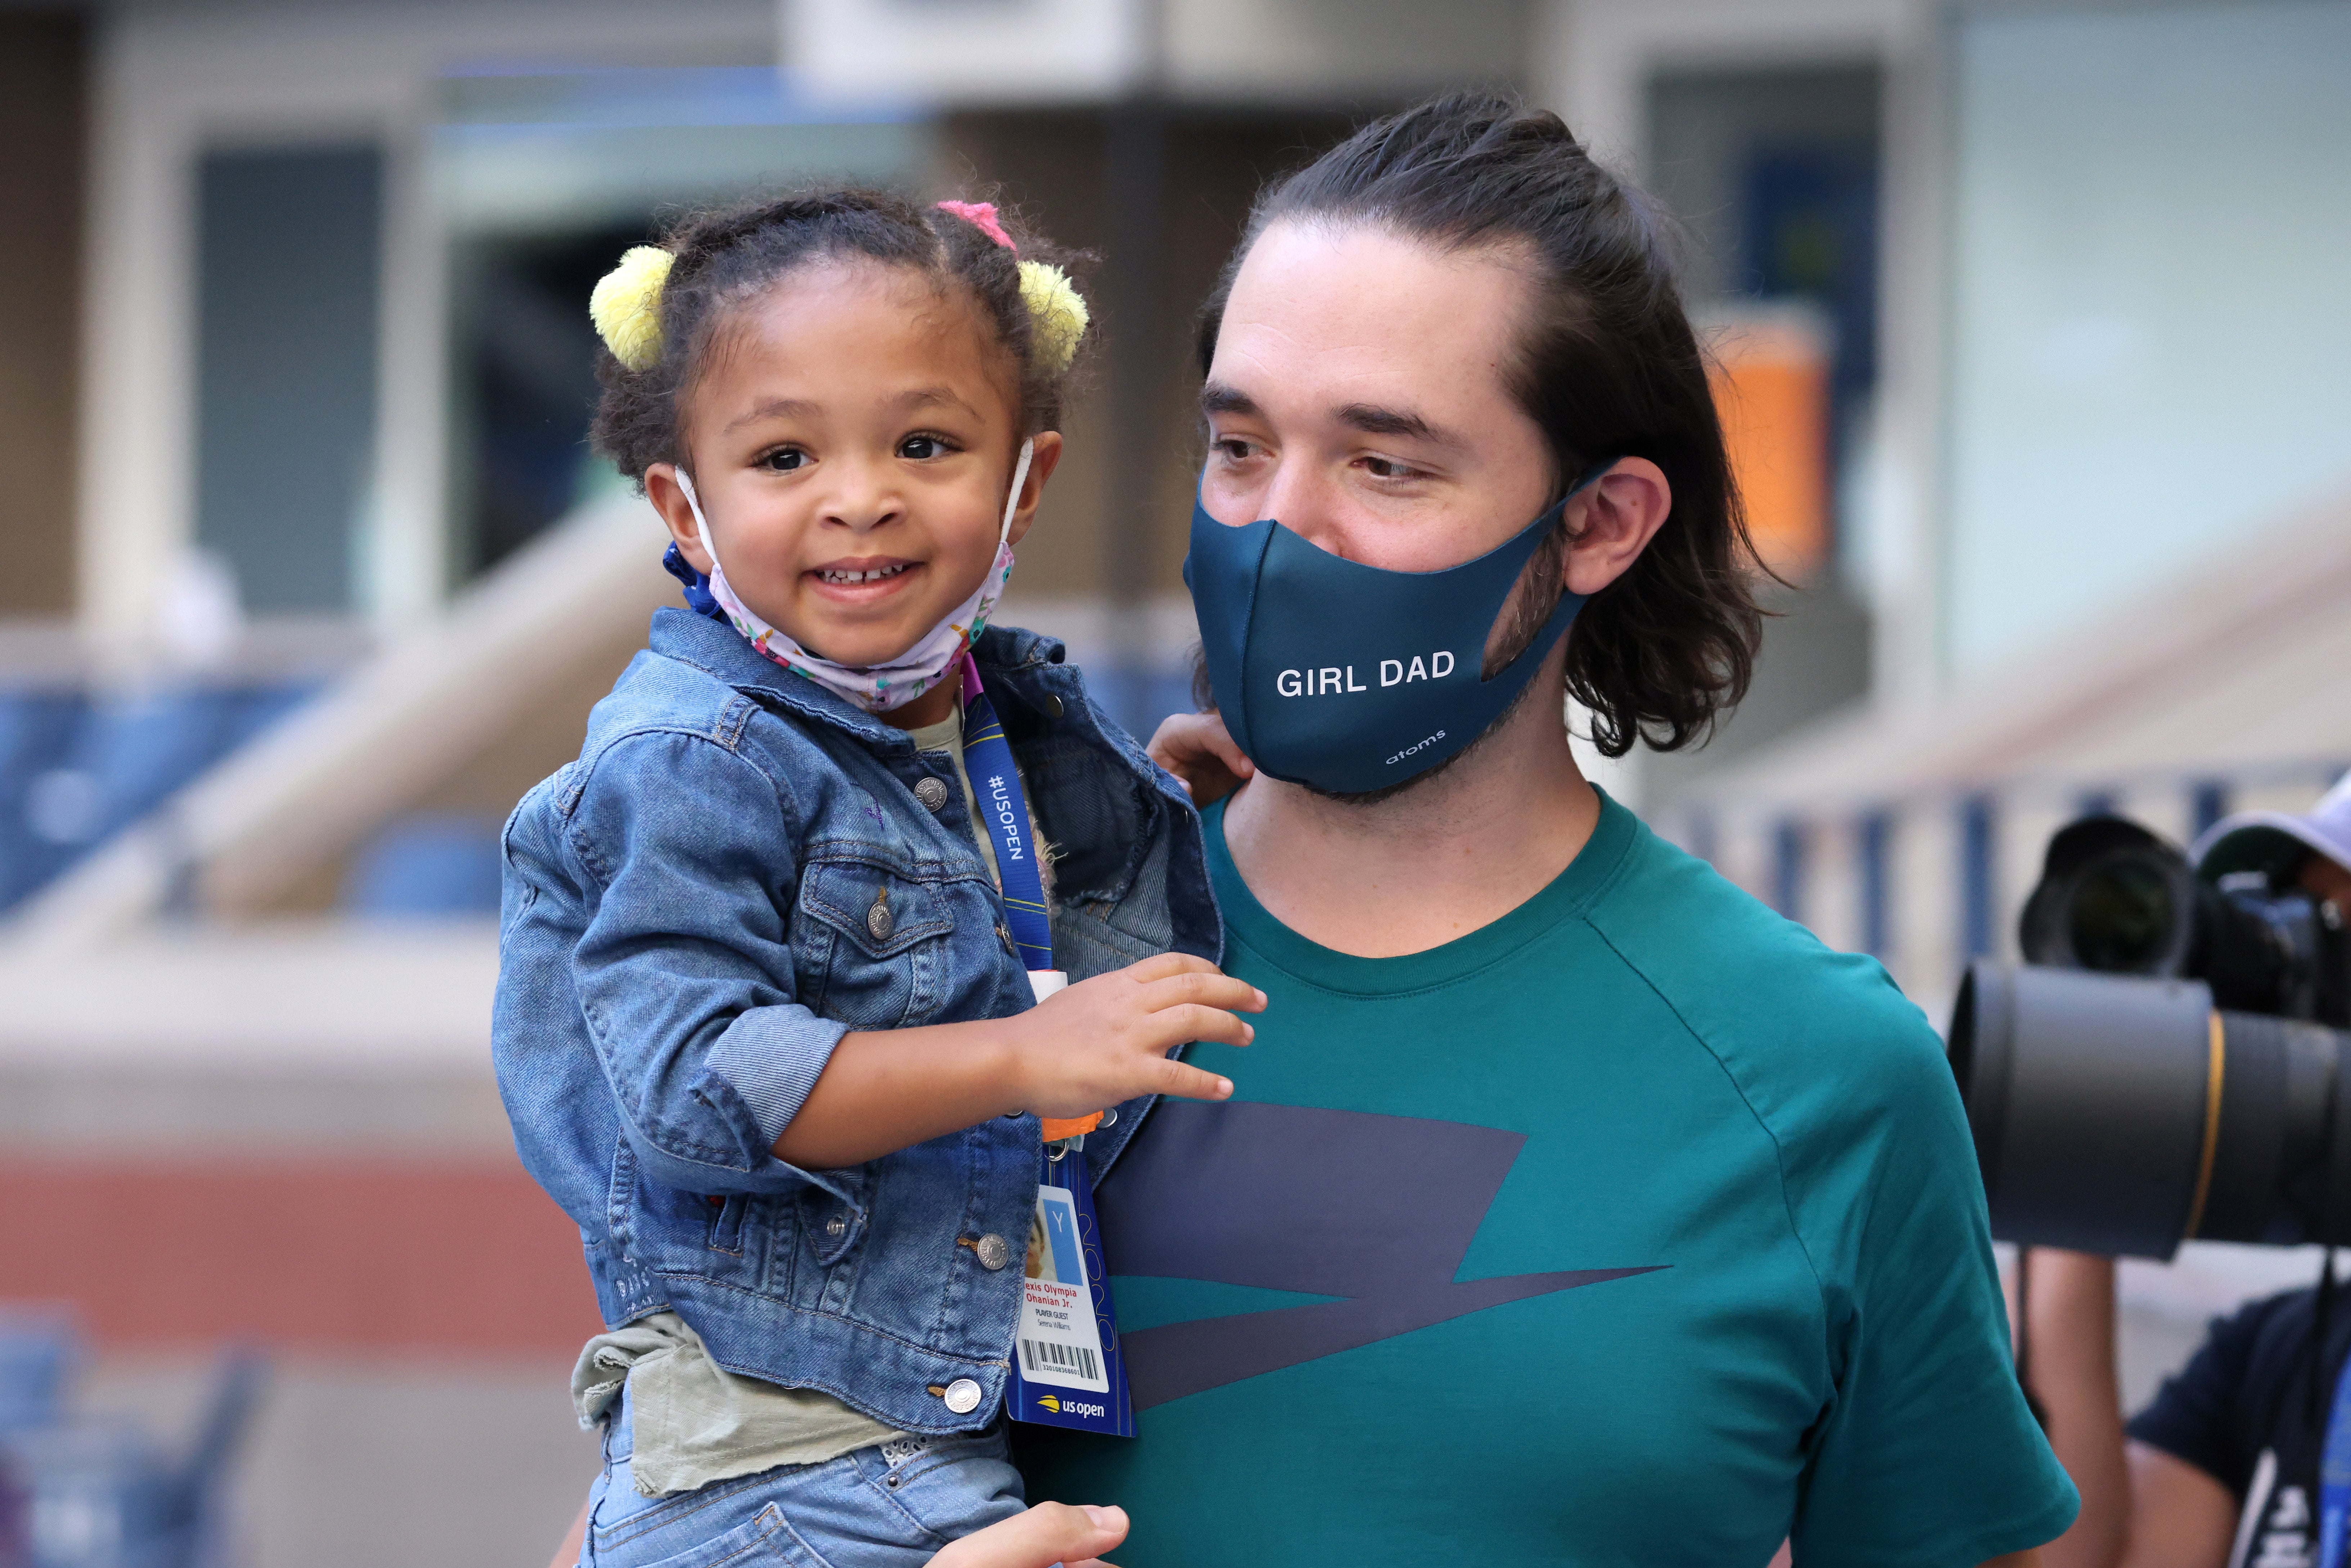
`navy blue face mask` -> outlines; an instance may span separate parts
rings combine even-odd
[[[1371,792],[1416,777],[1468,747],[1518,698],[1585,601],[1566,591],[1531,645],[1489,679],[1480,678],[1486,642],[1530,559],[1559,520],[1567,500],[1608,470],[1605,462],[1518,535],[1484,556],[1453,568],[1427,572],[1389,571],[1332,555],[1270,518],[1235,528],[1219,523],[1196,501],[1185,579],[1195,604],[1212,691],[1233,739],[1261,772],[1341,795]]]

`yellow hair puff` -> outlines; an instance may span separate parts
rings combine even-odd
[[[1022,298],[1030,316],[1034,340],[1045,368],[1057,374],[1070,365],[1090,321],[1089,308],[1061,268],[1046,263],[1032,261],[1020,263],[1019,270]]]
[[[661,295],[674,258],[667,250],[642,245],[627,250],[617,266],[598,283],[591,295],[590,313],[596,329],[611,353],[629,371],[641,372],[657,362],[662,352]]]

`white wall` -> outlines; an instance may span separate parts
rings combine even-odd
[[[436,76],[455,65],[525,61],[544,69],[577,65],[754,63],[773,58],[773,11],[767,0],[671,0],[656,9],[602,0],[492,5],[366,4],[236,7],[129,6],[105,13],[97,61],[85,336],[78,568],[80,618],[95,646],[134,668],[152,647],[159,594],[193,530],[193,177],[200,148],[373,138],[386,147],[389,172],[377,448],[383,455],[361,569],[371,616],[386,626],[411,622],[438,607],[446,574],[442,445],[444,413],[442,237],[424,183],[424,145]]]
[[[1884,71],[1878,393],[1866,478],[1855,497],[1855,522],[1869,534],[1854,552],[1868,563],[1876,639],[1871,664],[1874,697],[1890,712],[1930,699],[1940,681],[1935,615],[1940,517],[1942,198],[1945,150],[1940,141],[1935,5],[1923,0],[1549,0],[1534,28],[1533,89],[1607,165],[1638,181],[1646,175],[1648,85],[1660,72],[1715,68],[1763,69],[1876,61]],[[1637,751],[1613,784],[1639,799]]]
[[[2351,6],[2337,0],[2209,0],[2198,5],[1968,16],[1957,32],[1948,657],[1962,679],[2198,562],[2351,479]]]

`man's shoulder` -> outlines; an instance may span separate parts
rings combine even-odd
[[[1806,1054],[1826,1049],[1912,1055],[1923,1048],[1939,1059],[1940,1042],[1918,1009],[1903,995],[1874,957],[1831,949],[1803,926],[1775,912],[1699,860],[1642,829],[1609,883],[1593,900],[1584,917],[1615,953],[1701,1038],[1723,1051]]]
[[[1755,1114],[1791,1154],[1807,1145],[1824,1155],[1874,1145],[1890,1130],[1947,1133],[1957,1113],[1956,1092],[1938,1033],[1872,956],[1836,951],[1721,876],[1712,867],[1643,830],[1583,917],[1625,966],[1657,996],[1735,1084]]]

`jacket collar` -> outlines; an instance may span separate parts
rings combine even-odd
[[[874,747],[912,747],[906,732],[764,657],[726,622],[684,609],[664,608],[654,612],[648,640],[651,652],[697,667],[745,695],[854,736]],[[983,681],[992,694],[1008,691],[1035,708],[1043,697],[1035,672],[1062,663],[1067,650],[1061,641],[1021,629],[990,625],[983,630],[973,649]]]

